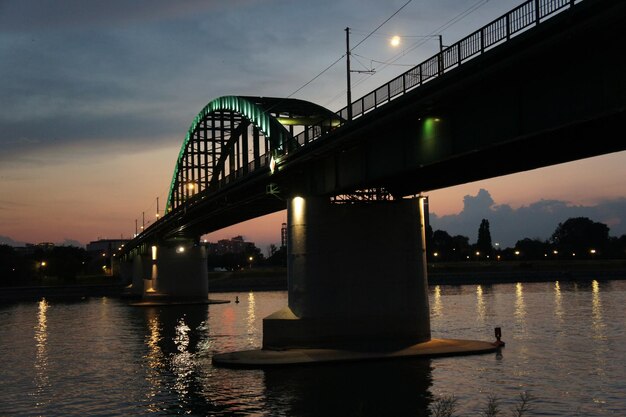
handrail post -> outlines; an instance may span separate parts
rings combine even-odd
[[[422,85],[423,79],[422,75],[423,73],[422,68],[422,64],[419,64],[419,85]]]
[[[506,14],[506,39],[509,40],[510,40],[510,32],[511,34],[510,25],[510,12]]]
[[[485,48],[484,31],[484,27],[480,29],[480,47],[481,53],[483,53]]]
[[[437,56],[438,58],[438,75],[441,75],[443,72],[443,52],[440,51]]]
[[[391,99],[391,90],[390,85],[391,87],[391,83],[390,81],[387,85],[387,101],[388,103]]]
[[[540,21],[540,0],[535,0],[534,5],[535,3],[535,23],[538,25]]]

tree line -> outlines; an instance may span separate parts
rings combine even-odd
[[[23,252],[3,243],[0,247],[0,285],[28,285],[40,283],[47,277],[55,277],[63,282],[70,283],[75,281],[78,276],[103,274],[103,267],[110,268],[110,261],[91,254],[83,248],[72,246],[57,246],[50,248],[37,248],[28,252]]]
[[[537,260],[546,259],[563,260],[586,259],[626,259],[626,234],[619,237],[609,237],[609,227],[603,223],[595,222],[585,217],[576,217],[559,224],[549,239],[525,238],[517,241],[514,247],[502,248],[492,242],[488,219],[482,219],[478,229],[478,237],[476,243],[471,243],[468,237],[460,235],[453,236],[442,230],[433,230],[429,225],[426,230],[427,256],[429,262],[449,262],[475,260]],[[8,245],[0,245],[0,285],[28,285],[38,283],[45,277],[56,277],[65,282],[74,282],[78,276],[103,274],[110,271],[110,260],[88,252],[82,248],[71,246],[59,246],[51,248],[38,248],[28,253],[23,253]],[[245,252],[216,255],[209,255],[207,261],[209,268],[225,268],[230,270],[263,266],[285,266],[287,258],[286,248],[270,245],[266,258],[255,245]]]
[[[488,219],[483,219],[479,225],[477,242],[470,244],[468,237],[460,235],[452,236],[442,230],[432,230],[429,225],[426,232],[427,248],[427,257],[429,262],[480,260],[529,260],[552,259],[566,260],[581,259],[626,259],[626,234],[619,237],[609,237],[609,227],[602,223],[593,221],[585,217],[576,217],[559,224],[548,240],[527,237],[517,241],[514,247],[502,248],[492,242],[489,223]]]

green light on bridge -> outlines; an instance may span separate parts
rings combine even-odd
[[[222,110],[227,110],[234,111],[244,116],[260,129],[261,133],[269,139],[271,149],[273,153],[282,151],[285,137],[285,133],[284,129],[277,120],[254,103],[244,98],[236,96],[222,96],[213,100],[206,105],[194,119],[187,133],[184,141],[179,153],[171,183],[167,201],[166,212],[172,211],[172,199],[178,173],[178,170],[185,153],[188,144],[191,140],[195,131],[204,119],[211,113]]]
[[[437,135],[438,126],[441,121],[439,118],[432,117],[428,117],[423,120],[422,125],[422,139],[429,141],[435,139]]]

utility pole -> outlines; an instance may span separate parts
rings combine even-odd
[[[138,221],[139,220],[135,219],[135,236],[139,235],[138,234]]]
[[[437,36],[439,40],[439,45],[440,51],[439,53],[437,63],[438,61],[438,73],[440,76],[443,72],[444,68],[443,58],[444,60],[443,53],[443,48],[442,35],[437,35]]]
[[[351,56],[349,38],[350,28],[347,26],[345,30],[346,34],[346,49],[347,79],[347,118],[349,121],[352,120],[351,92],[351,81],[350,76],[351,72],[350,63],[350,54]]]
[[[145,230],[145,212],[142,212],[142,231]]]
[[[158,220],[159,217],[159,197],[157,197],[156,200],[156,216]]]

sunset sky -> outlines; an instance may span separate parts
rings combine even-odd
[[[131,237],[144,212],[148,222],[155,218],[157,197],[163,210],[178,152],[191,121],[206,103],[222,95],[289,96],[311,101],[335,111],[345,106],[345,63],[343,59],[303,89],[299,89],[345,53],[345,27],[352,28],[351,43],[355,46],[408,1],[346,0],[342,1],[232,0],[228,1],[112,0],[104,2],[77,0],[0,0],[0,243],[14,244],[46,242],[81,245],[100,238]],[[474,242],[481,218],[491,219],[493,240],[509,246],[524,237],[548,238],[559,222],[575,216],[586,216],[609,225],[613,236],[626,234],[626,152],[622,152],[441,190],[429,190],[432,227],[467,236]],[[437,52],[439,42],[431,35],[442,34],[444,44],[451,44],[522,2],[517,0],[413,0],[354,50],[353,69],[376,69],[375,75],[353,74],[353,98],[358,98]],[[208,240],[241,235],[261,248],[280,241],[280,224],[287,219],[284,211],[210,234]],[[388,43],[392,35],[401,35],[401,46],[393,48]]]

